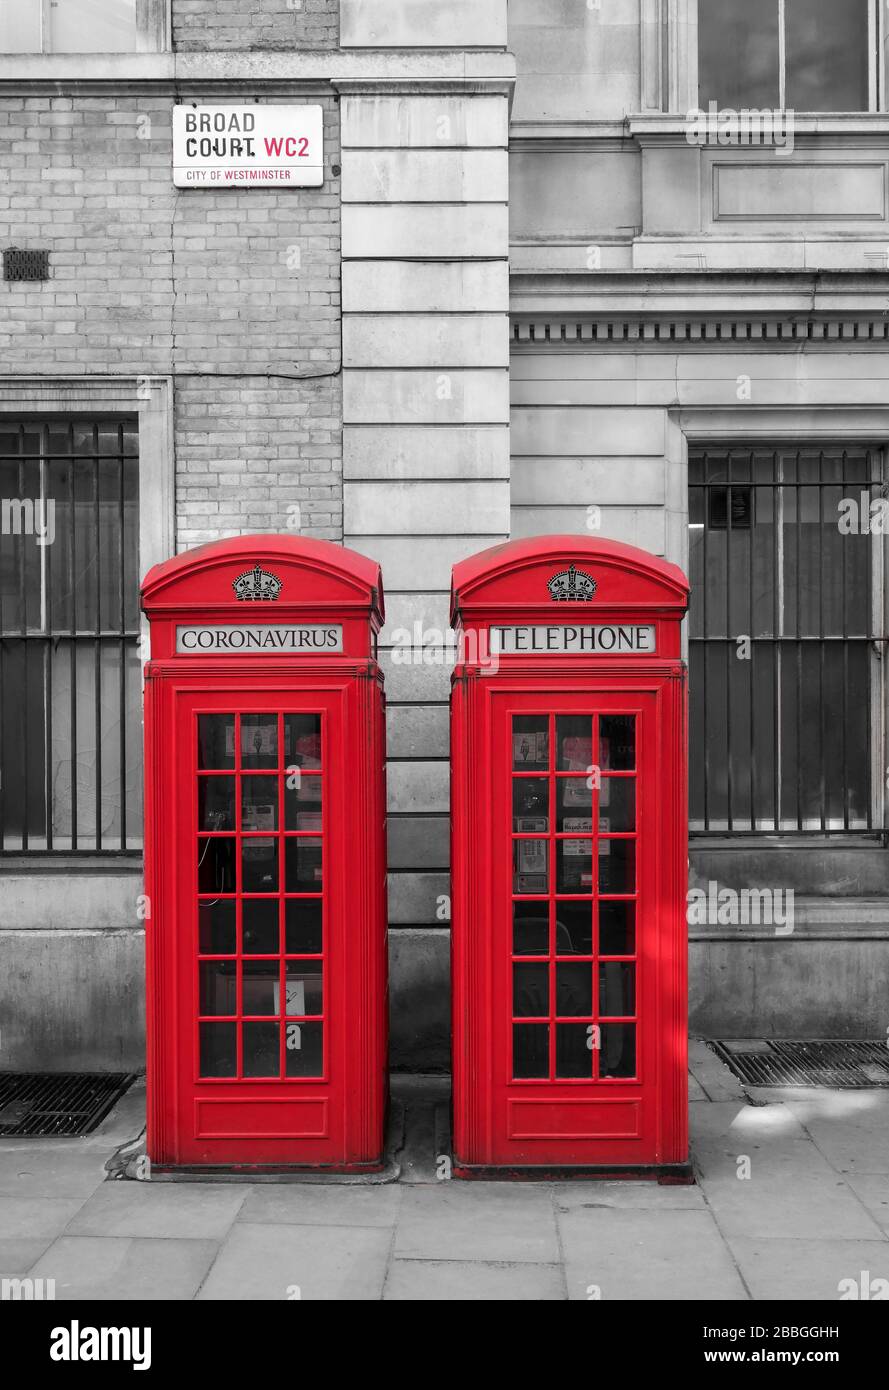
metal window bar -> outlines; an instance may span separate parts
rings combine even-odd
[[[883,830],[882,812],[873,777],[874,700],[878,698],[886,634],[876,630],[875,588],[882,582],[881,535],[871,534],[865,516],[874,499],[884,495],[882,455],[878,449],[714,447],[690,454],[690,525],[691,803],[690,826],[692,834],[874,834]],[[857,506],[857,529],[843,535],[839,525],[841,501]],[[741,636],[750,639],[746,673],[737,648]]]
[[[134,417],[0,419],[0,854],[138,854],[141,848],[140,684],[134,674],[138,660],[138,424]]]

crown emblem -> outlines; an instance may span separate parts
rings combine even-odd
[[[548,582],[547,586],[553,600],[557,602],[570,601],[586,602],[591,600],[596,592],[597,584],[591,576],[579,570],[572,564],[566,571],[554,575]]]
[[[272,601],[278,598],[282,589],[282,581],[276,576],[262,570],[258,564],[251,570],[246,571],[234,581],[232,586],[238,599],[244,601]]]

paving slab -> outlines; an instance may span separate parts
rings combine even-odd
[[[576,1301],[599,1297],[604,1300],[742,1300],[748,1297],[732,1258],[709,1211],[659,1211],[598,1208],[559,1213],[558,1219],[563,1245],[569,1298]]]
[[[395,1184],[380,1186],[301,1186],[289,1185],[264,1185],[249,1189],[246,1200],[238,1214],[238,1219],[250,1223],[264,1224],[376,1227],[391,1227],[397,1219],[403,1189]]]
[[[27,1273],[52,1242],[48,1237],[31,1239],[26,1238],[0,1239],[0,1278],[7,1278],[21,1276]]]
[[[436,1261],[395,1259],[391,1264],[383,1296],[385,1301],[565,1301],[566,1295],[561,1266],[529,1263],[505,1264],[480,1261]]]
[[[104,1166],[109,1147],[87,1148],[82,1140],[7,1140],[0,1144],[0,1196],[43,1196],[59,1198],[80,1196],[84,1198],[101,1185],[106,1176]]]
[[[737,1171],[721,1175],[701,1178],[704,1193],[723,1234],[768,1238],[880,1239],[882,1233],[879,1224],[870,1216],[850,1187],[829,1168],[826,1174],[815,1177],[798,1172],[799,1165],[789,1160],[784,1171],[762,1167],[753,1159],[749,1178],[739,1177]]]
[[[206,1240],[81,1237],[65,1236],[53,1242],[29,1272],[31,1277],[54,1278],[56,1298],[60,1300],[193,1300],[215,1257],[218,1247],[217,1242]]]
[[[0,1238],[38,1238],[44,1236],[53,1239],[60,1236],[88,1197],[84,1194],[55,1198],[39,1193],[26,1196],[0,1196]]]
[[[82,1206],[68,1228],[67,1234],[85,1236],[179,1238],[220,1240],[227,1234],[250,1189],[233,1185],[214,1184],[196,1185],[153,1184],[148,1182],[112,1181],[104,1183]]]
[[[706,1205],[703,1193],[698,1185],[660,1185],[656,1182],[644,1181],[578,1181],[554,1184],[554,1198],[557,1211],[569,1211],[581,1209],[620,1208],[635,1210],[703,1210]]]
[[[405,1188],[396,1233],[395,1257],[417,1257],[434,1261],[451,1259],[466,1261],[556,1263],[559,1258],[551,1185],[514,1182],[455,1181]]]
[[[709,1100],[716,1102],[735,1100],[747,1100],[742,1084],[726,1064],[701,1039],[689,1039],[689,1073],[701,1087]]]
[[[846,1180],[848,1185],[865,1207],[874,1221],[880,1226],[883,1231],[889,1234],[889,1177],[881,1174],[862,1174],[857,1176],[849,1176]]]
[[[199,1300],[275,1301],[288,1300],[321,1300],[354,1301],[381,1300],[393,1233],[388,1229],[306,1226],[281,1226],[237,1222],[198,1294]]]
[[[745,1102],[729,1101],[692,1107],[690,1114],[690,1135],[692,1145],[730,1135],[733,1139],[740,1135],[759,1141],[768,1139],[771,1144],[780,1139],[805,1139],[809,1137],[803,1124],[789,1107],[779,1104],[755,1107]]]
[[[787,1102],[787,1107],[804,1127],[831,1164],[840,1172],[851,1174],[889,1175],[889,1090],[815,1091],[804,1099]]]
[[[729,1237],[729,1244],[754,1300],[811,1300],[835,1302],[851,1290],[844,1281],[852,1281],[852,1288],[873,1295],[873,1279],[889,1279],[889,1241],[763,1239],[754,1237]]]

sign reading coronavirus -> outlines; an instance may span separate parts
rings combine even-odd
[[[180,187],[239,187],[257,185],[321,186],[323,182],[323,114],[321,105],[182,105],[173,107],[173,183]]]

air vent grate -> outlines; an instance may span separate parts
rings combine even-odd
[[[134,1074],[55,1073],[51,1074],[0,1073],[0,1136],[77,1136],[94,1130],[136,1078]]]
[[[818,1087],[847,1089],[889,1087],[889,1049],[885,1042],[856,1040],[763,1040],[756,1043],[729,1041],[710,1041],[709,1045],[745,1085],[769,1087]]]
[[[32,281],[43,281],[50,278],[49,259],[49,249],[28,249],[11,247],[3,250],[3,280],[9,282]]]

